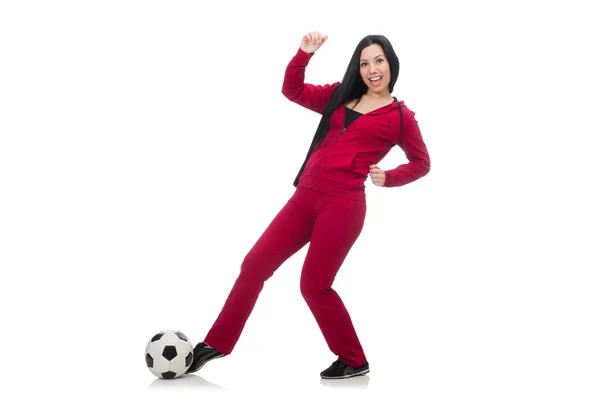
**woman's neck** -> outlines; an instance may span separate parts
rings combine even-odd
[[[370,100],[380,101],[383,100],[389,100],[393,98],[388,90],[377,93],[370,91],[364,94],[363,98]]]

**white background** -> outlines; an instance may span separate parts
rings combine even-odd
[[[73,394],[94,396],[229,392],[250,395],[275,392],[279,395],[338,394],[352,391],[374,395],[429,396],[598,396],[600,371],[598,159],[598,22],[588,2],[365,1],[233,2],[103,0],[99,1],[4,1],[0,7],[0,133],[1,395]],[[318,123],[318,115],[291,103],[280,93],[284,69],[298,47],[303,34],[316,29],[331,36],[307,67],[307,82],[321,84],[340,80],[358,40],[370,33],[385,34],[401,59],[401,73],[393,94],[414,110],[432,159],[431,173],[413,184],[388,190],[367,182],[368,210],[366,225],[334,284],[350,311],[372,368],[369,376],[349,381],[321,382],[318,375],[333,359],[299,291],[299,276],[305,248],[293,257],[268,281],[232,355],[209,364],[195,376],[171,382],[156,381],[142,360],[147,339],[160,329],[177,328],[199,343],[213,323],[236,277],[244,255],[293,192],[292,184]],[[407,161],[400,150],[393,150],[379,166],[387,170]]]

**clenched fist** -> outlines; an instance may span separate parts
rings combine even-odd
[[[300,48],[307,53],[313,53],[317,51],[323,44],[327,40],[328,36],[327,35],[323,35],[319,32],[313,32],[305,34],[303,37]]]
[[[383,187],[385,183],[385,171],[380,168],[376,165],[371,165],[370,168],[369,175],[372,181],[372,183],[378,186]]]

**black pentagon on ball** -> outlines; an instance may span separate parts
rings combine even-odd
[[[177,350],[175,346],[165,346],[162,353],[162,356],[169,361],[170,361],[176,357],[177,355]]]
[[[154,342],[160,339],[161,339],[161,338],[164,334],[164,332],[161,332],[157,334],[151,339],[151,342]]]
[[[171,371],[167,371],[169,372],[162,373],[161,376],[164,379],[174,379],[176,375],[177,374]]]
[[[146,354],[145,361],[146,359],[146,363],[149,368],[153,368],[153,359],[150,354]]]
[[[193,358],[193,352],[191,352],[186,356],[185,363],[186,367],[188,367],[192,364]]]
[[[179,331],[177,331],[176,334],[179,338],[185,341],[188,341],[188,339],[186,335]]]

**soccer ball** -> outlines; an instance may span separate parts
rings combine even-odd
[[[157,377],[163,379],[173,379],[184,375],[192,363],[193,357],[193,346],[186,336],[182,332],[175,330],[163,330],[153,336],[147,344],[145,351],[145,358],[148,369]]]

